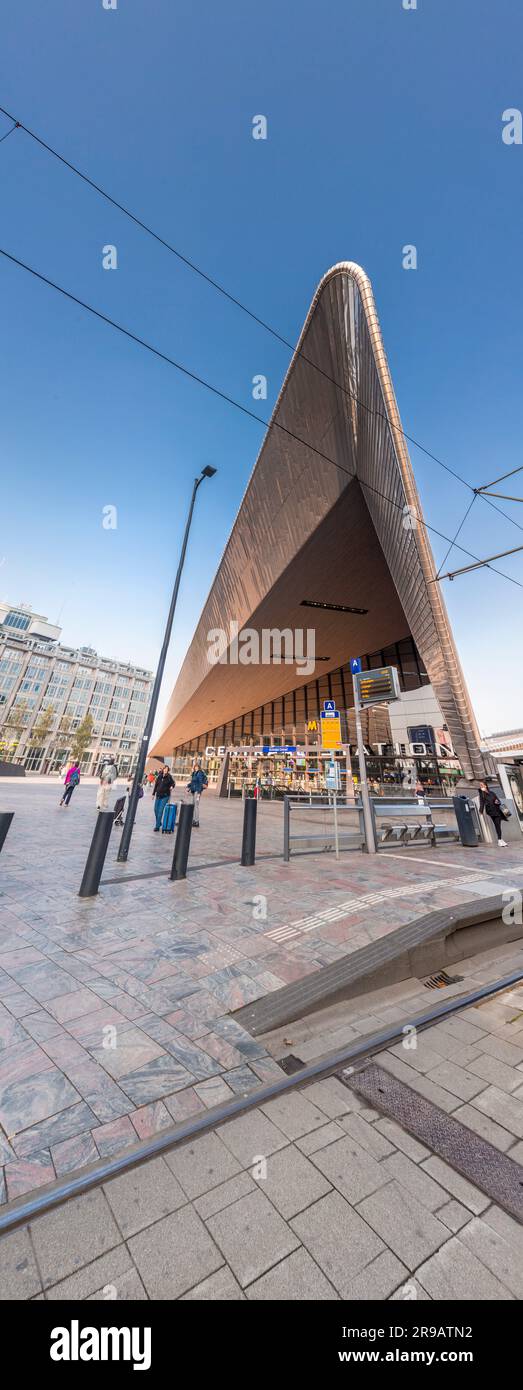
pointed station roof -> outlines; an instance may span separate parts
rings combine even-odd
[[[151,752],[168,756],[173,749],[311,680],[288,665],[213,664],[208,655],[217,630],[268,629],[315,629],[315,647],[321,676],[347,661],[350,655],[378,650],[411,634],[422,658],[467,777],[484,775],[478,730],[439,585],[434,580],[436,571],[390,375],[370,282],[361,266],[343,261],[325,273],[316,291],[210,592],[166,710],[163,729]],[[302,605],[337,604],[362,610],[352,614]]]

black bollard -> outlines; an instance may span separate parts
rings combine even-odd
[[[244,816],[241,861],[241,865],[246,866],[252,866],[255,862],[257,798],[246,798],[244,806]]]
[[[114,818],[114,811],[99,811],[97,815],[97,819],[78,896],[85,897],[91,897],[97,894],[113,824]]]
[[[5,812],[0,814],[0,851],[2,848],[4,843],[12,821],[14,817],[14,812]]]
[[[177,834],[170,877],[171,881],[186,879],[186,874],[192,828],[194,808],[192,804],[182,804],[180,808],[180,814]]]

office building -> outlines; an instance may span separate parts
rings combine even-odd
[[[60,643],[61,629],[23,603],[15,607],[0,602],[0,745],[0,758],[14,761],[25,766],[27,772],[49,773],[59,771],[70,756],[71,739],[89,712],[93,722],[92,735],[82,759],[82,770],[87,775],[96,774],[103,758],[110,751],[115,757],[120,772],[124,775],[134,769],[151,693],[152,673],[132,665],[101,657],[91,647],[69,648]],[[33,736],[33,729],[49,724],[43,737]],[[50,707],[53,713],[52,721],[41,718]]]

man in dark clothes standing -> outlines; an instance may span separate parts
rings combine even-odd
[[[176,785],[167,765],[163,765],[157,777],[154,789],[155,832],[159,832],[161,828],[162,819],[165,807],[169,801],[171,791]]]

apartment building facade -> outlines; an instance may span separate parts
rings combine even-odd
[[[102,657],[90,647],[71,648],[60,644],[61,629],[25,604],[14,606],[0,602],[0,756],[24,766],[27,772],[48,773],[58,772],[70,756],[72,739],[88,712],[93,719],[92,735],[81,761],[84,775],[96,775],[103,759],[109,752],[114,755],[120,774],[125,775],[134,771],[152,688],[152,673],[139,667]],[[47,723],[48,727],[44,737],[33,736],[33,729]],[[41,717],[50,708],[54,717],[46,720]]]

